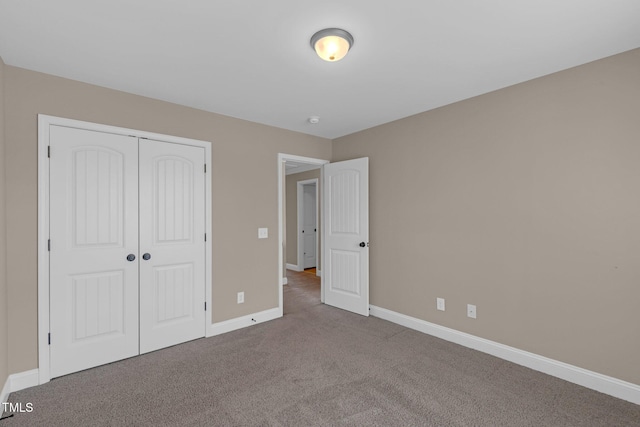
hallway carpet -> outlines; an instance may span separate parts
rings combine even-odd
[[[366,318],[319,303],[319,279],[310,274],[289,272],[285,295],[285,314],[283,318],[211,338],[202,339],[55,379],[50,383],[11,394],[10,401],[33,405],[33,413],[19,413],[0,422],[0,426],[83,426],[106,425],[191,426],[592,426],[640,426],[640,406],[632,404],[430,336],[372,317]]]

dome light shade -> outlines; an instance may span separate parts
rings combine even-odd
[[[354,40],[351,34],[344,30],[336,28],[330,28],[317,31],[311,38],[311,47],[315,50],[319,57],[326,61],[333,62],[339,61],[341,59],[346,55],[353,44]]]

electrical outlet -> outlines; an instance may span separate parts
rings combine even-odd
[[[268,228],[258,228],[258,238],[260,239],[264,239],[268,238]]]
[[[239,304],[244,303],[244,292],[238,292],[237,295],[237,303]]]
[[[445,311],[445,299],[443,298],[437,298],[437,310],[444,311]]]
[[[467,316],[470,318],[476,318],[476,306],[471,304],[467,304]]]

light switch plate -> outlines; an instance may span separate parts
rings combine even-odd
[[[238,292],[237,295],[237,303],[240,304],[244,303],[244,292]]]
[[[477,305],[467,304],[467,315],[469,318],[473,318],[475,319],[477,315],[476,306]]]
[[[258,231],[258,238],[260,239],[264,239],[268,238],[268,228],[259,228]]]
[[[444,311],[445,311],[445,299],[443,298],[437,298],[437,310]]]

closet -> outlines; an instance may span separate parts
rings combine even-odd
[[[65,126],[51,125],[49,129],[49,243],[49,350],[51,378],[129,357],[205,336],[206,219],[205,147]]]

